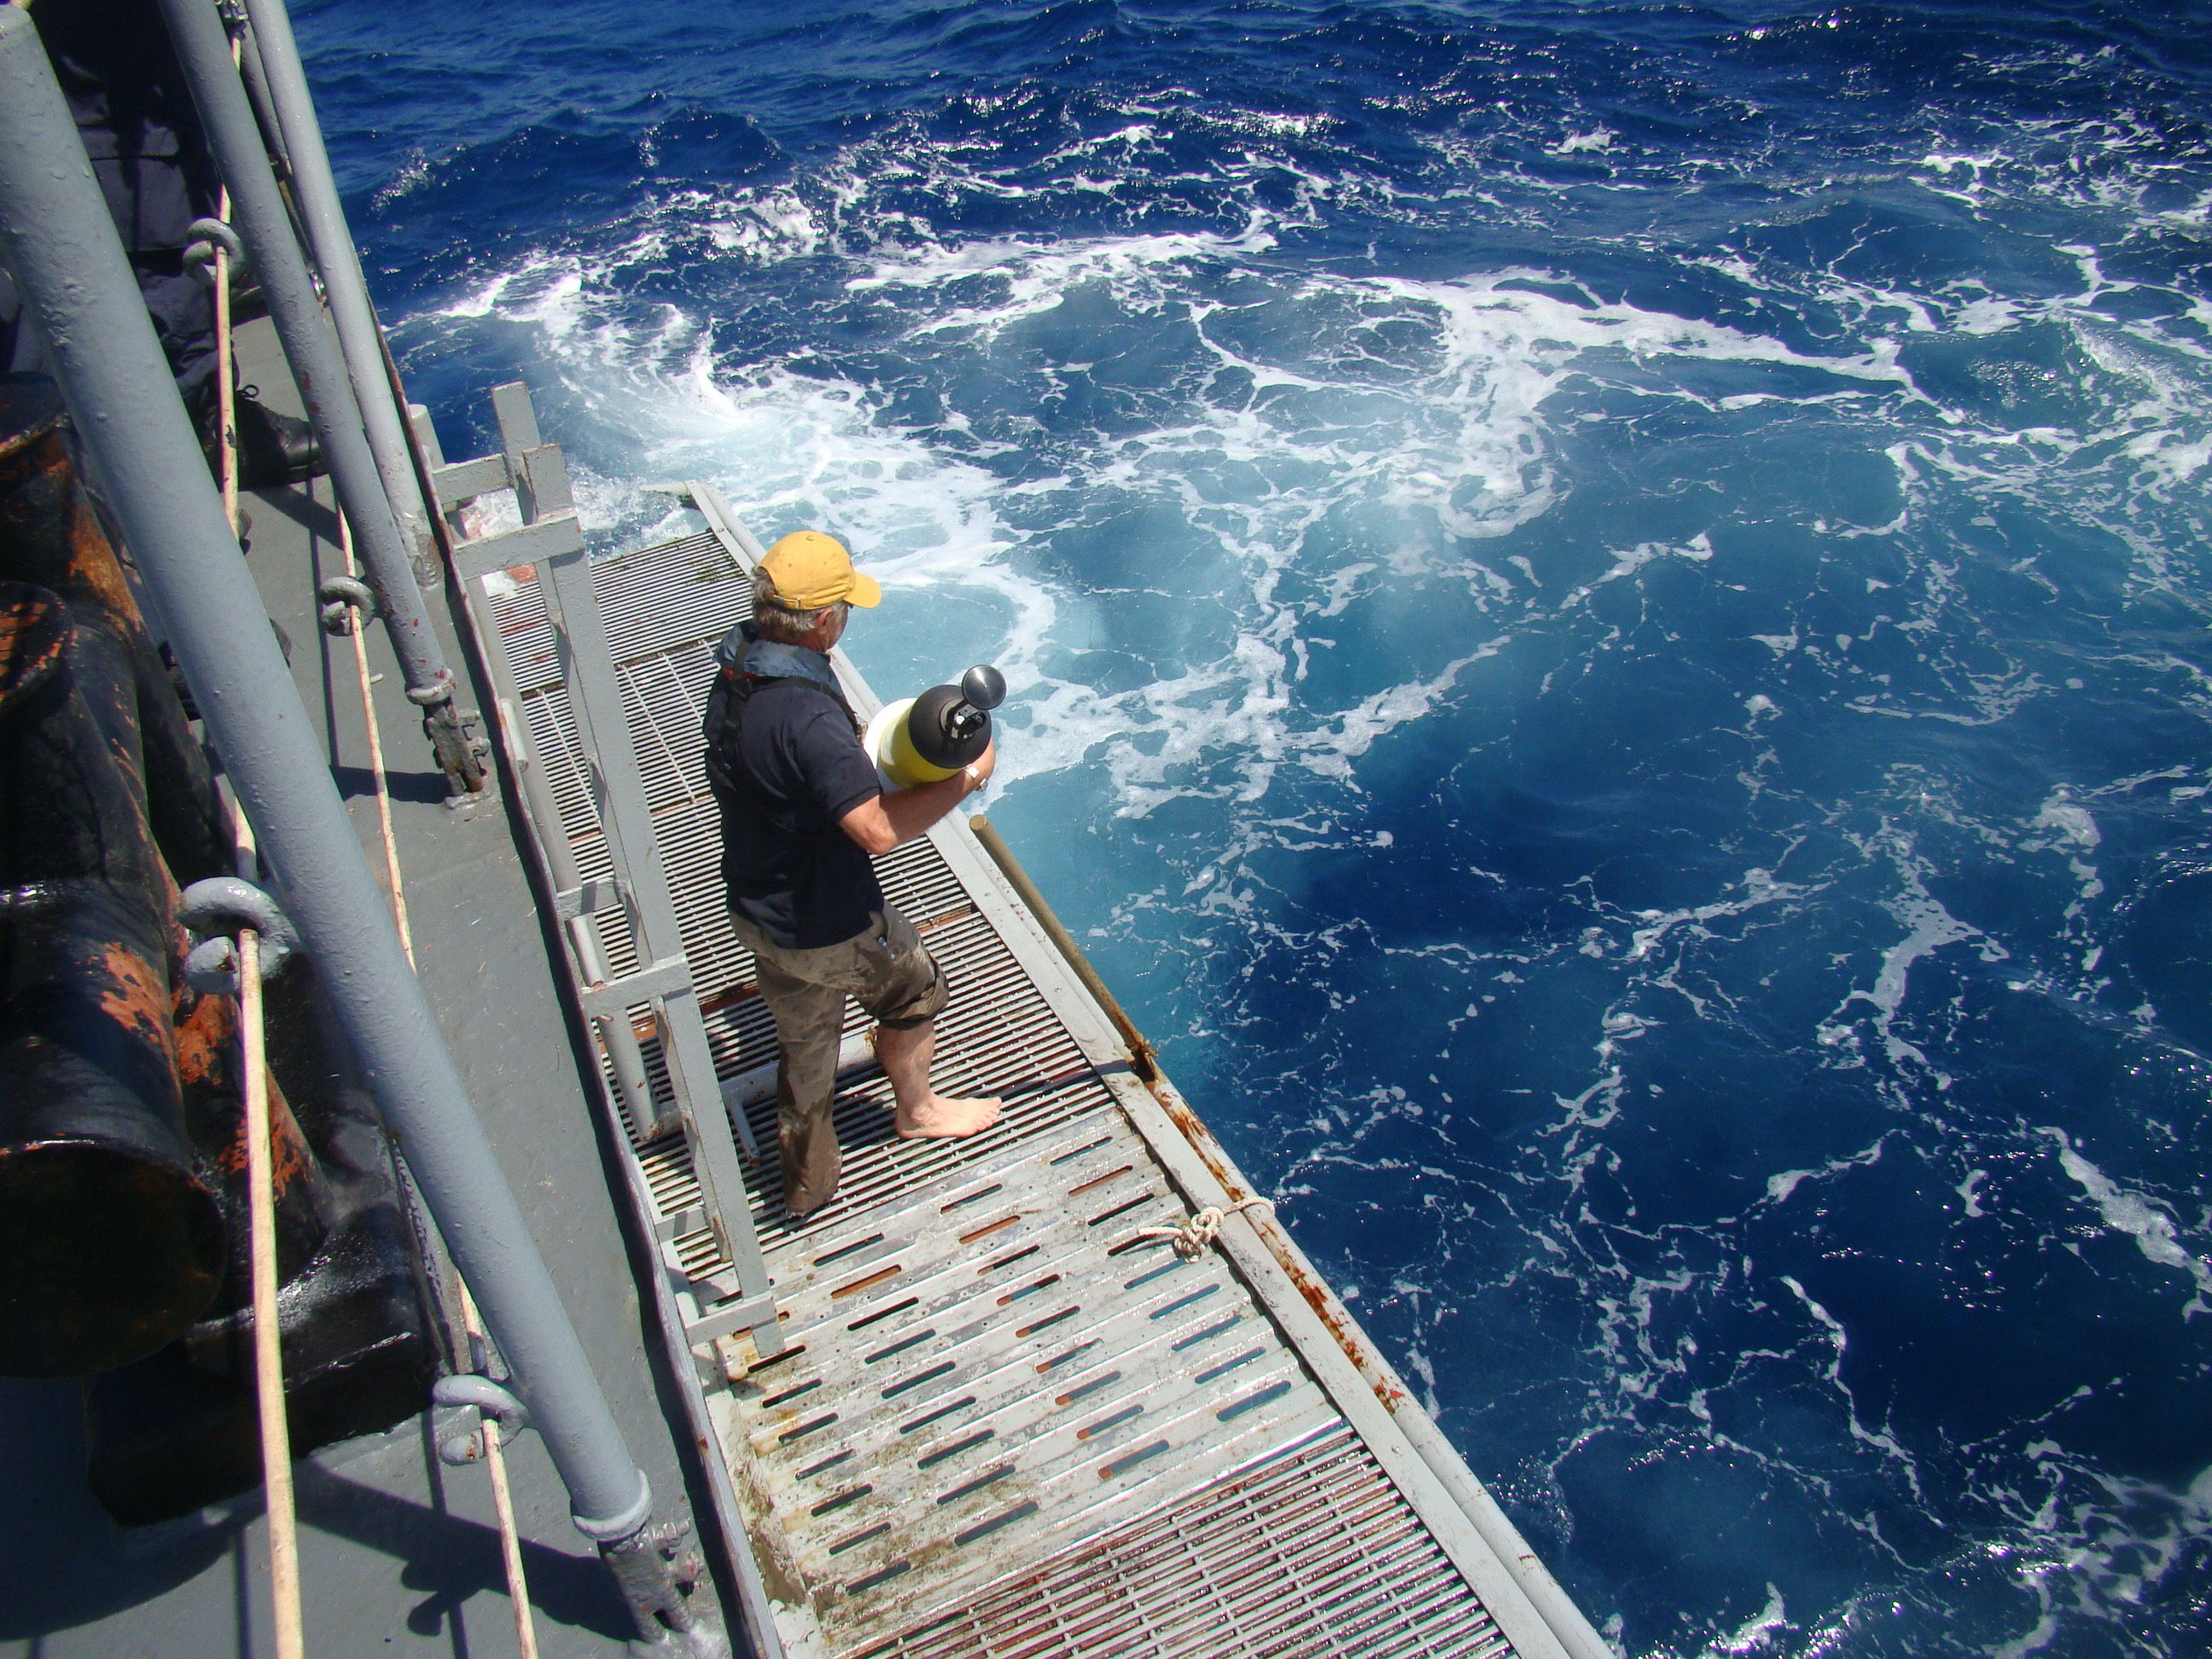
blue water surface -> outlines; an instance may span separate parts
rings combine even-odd
[[[763,535],[823,524],[849,538],[889,590],[850,645],[887,694],[994,659],[1012,682],[996,818],[1205,1113],[1570,1589],[1626,1655],[2201,1654],[2212,1650],[2212,16],[2203,5],[2083,0],[1800,9],[1752,3],[675,3],[673,0],[313,0],[299,24],[343,185],[406,372],[455,452],[486,447],[487,388],[525,375],[607,548],[675,523],[654,480],[711,477]]]

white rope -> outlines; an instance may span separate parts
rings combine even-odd
[[[270,1590],[278,1659],[303,1659],[304,1641],[291,1453],[282,1363],[278,1271],[275,1231],[274,1165],[269,1080],[266,1068],[259,934],[251,928],[240,928],[236,940],[241,1087],[247,1158],[250,1247],[256,1389],[269,1534]],[[247,874],[253,869],[256,842],[243,812],[235,815],[238,866]]]
[[[351,630],[389,889],[398,937],[411,967],[415,958],[380,731],[374,704],[365,618],[359,618]],[[479,1425],[482,1454],[490,1479],[505,1572],[521,1659],[539,1659],[508,1476],[497,1422],[487,1415]],[[484,1334],[478,1311],[465,1283],[460,1287],[463,1329],[473,1349]],[[347,576],[358,578],[349,523],[341,515],[341,549]]]
[[[1172,1240],[1175,1251],[1185,1259],[1194,1259],[1217,1240],[1227,1217],[1257,1207],[1266,1207],[1272,1214],[1274,1206],[1272,1200],[1255,1196],[1224,1206],[1206,1206],[1176,1226],[1139,1230],[1137,1237],[1164,1237]]]
[[[247,927],[237,934],[236,948],[242,1091],[247,1154],[250,1247],[257,1398],[270,1541],[270,1589],[278,1659],[304,1659],[304,1628],[287,1402],[283,1379],[278,1272],[275,1232],[274,1154],[261,981],[261,953],[259,934]],[[233,395],[233,335],[227,252],[220,240],[215,244],[213,296],[220,486],[225,515],[234,532],[239,523],[235,416]],[[256,842],[243,811],[234,812],[239,873],[251,879],[256,873]],[[216,216],[228,220],[230,197],[227,186],[221,191]],[[234,35],[230,46],[235,64],[242,41]]]

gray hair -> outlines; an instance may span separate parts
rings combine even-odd
[[[815,610],[793,609],[784,605],[769,579],[762,571],[755,570],[752,592],[755,628],[762,640],[797,646],[805,646],[823,618],[834,613],[842,613],[849,608],[843,601]]]

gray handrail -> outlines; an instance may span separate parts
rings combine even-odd
[[[332,480],[380,605],[410,700],[424,709],[424,725],[441,768],[459,790],[471,793],[482,787],[484,766],[454,703],[455,682],[433,630],[414,573],[411,556],[364,433],[362,413],[345,366],[332,341],[242,82],[231,61],[228,34],[210,0],[161,0],[161,8],[213,153],[232,197],[233,221],[248,252]]]
[[[246,7],[290,170],[295,196],[365,424],[365,434],[384,488],[415,562],[418,579],[427,586],[437,583],[439,565],[422,495],[416,480],[403,421],[385,366],[379,329],[356,248],[340,201],[284,0],[246,0]]]

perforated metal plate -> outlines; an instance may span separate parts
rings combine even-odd
[[[736,1390],[732,1450],[750,1462],[754,1520],[816,1608],[848,1642],[963,1599],[978,1585],[1040,1562],[1073,1536],[1098,1533],[1340,1419],[1217,1252],[1187,1260],[1143,1229],[1173,1225],[1183,1213],[1140,1140],[1115,1113],[1100,1113],[1048,1139],[943,1176],[904,1200],[783,1246],[770,1261],[793,1353],[746,1378]]]

